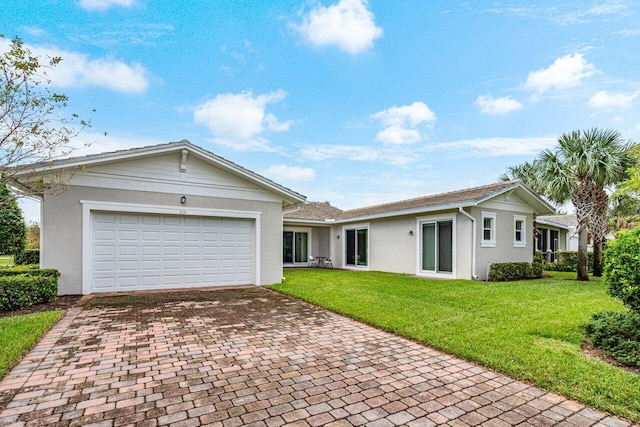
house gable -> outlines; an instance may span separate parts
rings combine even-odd
[[[230,198],[248,200],[256,200],[277,202],[283,200],[277,194],[259,186],[245,178],[233,174],[205,161],[199,156],[188,153],[184,162],[182,153],[178,151],[130,159],[124,159],[104,164],[89,165],[76,171],[71,175],[67,184],[72,185],[105,188],[115,188],[127,190],[182,194],[188,195]]]
[[[86,156],[25,165],[15,174],[12,185],[20,191],[41,195],[59,190],[66,185],[184,194],[199,195],[211,197],[235,198],[243,200],[280,201],[284,208],[305,201],[304,196],[184,140],[182,141]]]
[[[478,204],[478,207],[482,208],[493,209],[504,211],[508,211],[532,214],[536,212],[531,205],[512,193],[505,193],[507,194],[502,194]]]

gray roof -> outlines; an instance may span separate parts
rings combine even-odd
[[[539,199],[518,180],[512,180],[449,192],[384,204],[343,211],[339,218],[344,219],[383,214],[391,212],[411,211],[417,209],[423,209],[437,207],[453,207],[474,205],[480,202],[512,189],[521,188],[526,190],[532,195]]]
[[[296,209],[284,212],[284,219],[317,221],[334,220],[343,222],[363,218],[409,214],[424,211],[432,211],[442,209],[457,209],[458,207],[473,206],[498,195],[511,191],[518,191],[518,195],[527,199],[529,203],[535,205],[536,211],[547,213],[553,212],[554,208],[531,191],[518,180],[514,180],[485,185],[456,191],[432,195],[389,203],[342,211],[325,203],[317,202],[310,202],[300,206]]]
[[[283,213],[284,218],[289,219],[324,221],[326,219],[335,219],[342,213],[341,209],[332,206],[326,202],[309,202],[296,206],[293,210],[288,210]]]
[[[305,196],[275,182],[211,152],[191,143],[186,139],[180,141],[101,153],[34,163],[26,165],[21,165],[15,177],[38,175],[52,170],[67,169],[77,167],[85,167],[90,165],[113,162],[128,158],[133,158],[150,155],[178,151],[185,149],[218,166],[232,173],[243,177],[262,187],[267,188],[289,199],[294,203],[299,203],[305,200]]]

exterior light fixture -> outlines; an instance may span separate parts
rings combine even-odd
[[[186,196],[183,195],[180,200],[181,204],[185,204],[187,200]]]
[[[411,236],[415,235],[414,234],[413,230],[410,230],[408,234]]]

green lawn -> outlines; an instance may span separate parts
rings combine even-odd
[[[60,318],[63,312],[58,310],[31,314],[0,318],[0,378],[24,356]]]
[[[640,376],[584,356],[580,346],[584,338],[578,326],[585,323],[593,313],[605,310],[623,310],[622,305],[607,295],[605,285],[599,281],[581,283],[574,281],[575,273],[554,273],[551,279],[502,283],[492,283],[457,280],[428,280],[404,275],[376,272],[354,272],[335,270],[292,270],[285,271],[286,282],[272,288],[450,353],[544,388],[573,398],[640,423]]]

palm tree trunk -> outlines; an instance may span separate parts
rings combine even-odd
[[[587,245],[588,233],[585,220],[584,226],[580,230],[580,225],[579,223],[578,242],[578,256],[577,281],[589,281],[588,272],[588,268],[587,264],[588,262]]]
[[[596,241],[594,238],[593,249],[593,276],[598,277],[602,277],[602,238]]]

